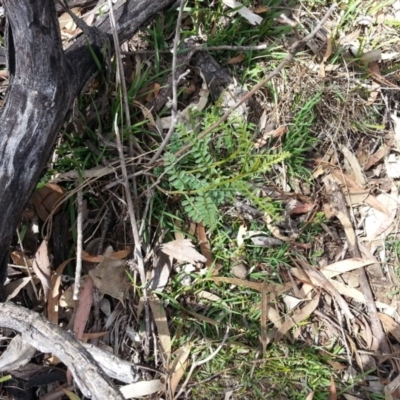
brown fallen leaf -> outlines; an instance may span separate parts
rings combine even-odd
[[[178,261],[183,262],[187,262],[193,264],[200,262],[205,263],[208,259],[197,251],[192,243],[189,239],[179,239],[163,244],[161,247],[161,251],[166,254],[174,258]]]
[[[227,60],[226,63],[231,65],[240,63],[245,59],[245,55],[242,53],[240,53],[240,54],[232,58]]]
[[[116,260],[126,259],[131,252],[133,250],[128,246],[126,249],[114,252],[112,252],[108,255],[107,256],[103,255],[92,256],[85,251],[82,252],[82,260],[84,261],[96,263],[100,263],[104,261],[105,257],[107,257]]]
[[[397,323],[394,319],[387,315],[383,313],[378,312],[378,316],[383,325],[386,332],[391,334],[399,343],[400,341],[400,324]]]
[[[75,316],[73,330],[77,339],[82,340],[85,328],[90,312],[91,307],[93,303],[93,288],[94,284],[92,279],[89,276],[84,287],[80,293],[78,307]]]
[[[51,274],[51,263],[49,257],[47,240],[43,240],[35,254],[32,265],[34,271],[40,280],[42,284],[45,299],[47,299],[48,294],[51,288],[51,282],[50,278]]]
[[[275,342],[278,342],[282,337],[284,335],[292,328],[297,324],[302,321],[309,317],[318,305],[320,298],[320,292],[314,298],[314,299],[309,302],[301,309],[300,309],[284,322],[278,330],[275,336]]]
[[[164,307],[155,293],[152,293],[149,297],[149,303],[157,329],[158,337],[160,344],[161,350],[164,358],[168,363],[171,353],[171,336],[169,330],[167,317],[165,312]]]
[[[213,255],[212,255],[210,243],[207,237],[205,229],[203,224],[199,223],[197,226],[197,234],[199,241],[200,248],[201,252],[206,259],[205,265],[209,268],[213,265],[214,261]]]
[[[124,304],[124,301],[128,288],[127,282],[128,278],[126,272],[126,261],[122,260],[114,260],[106,257],[95,269],[89,271],[89,276],[93,279],[94,285],[98,288],[101,293],[109,295],[119,300]]]
[[[364,170],[366,171],[368,170],[379,162],[384,159],[385,156],[389,153],[391,146],[392,145],[387,144],[383,144],[381,148],[377,150],[374,154],[371,155],[364,166]]]
[[[52,288],[49,294],[48,298],[47,309],[48,313],[47,317],[52,323],[58,324],[59,298],[60,293],[59,289],[61,282],[61,276],[63,273],[64,269],[72,259],[68,259],[61,264],[57,269],[53,275],[51,279],[51,286]]]
[[[277,129],[264,133],[262,137],[258,139],[257,140],[254,145],[255,148],[258,149],[262,147],[268,143],[268,139],[272,137],[273,138],[281,137],[288,131],[287,126],[282,125],[277,128]]]
[[[11,282],[7,284],[4,288],[4,292],[6,297],[6,301],[8,301],[12,299],[16,296],[17,296],[21,289],[25,287],[31,280],[31,277],[24,277],[19,279],[11,281]]]
[[[338,399],[337,394],[337,392],[334,380],[332,375],[331,374],[330,389],[330,400],[336,400]]]
[[[350,192],[355,192],[353,191],[359,192],[365,189],[357,183],[349,176],[336,169],[332,169],[331,174],[340,182],[347,187]],[[384,205],[377,200],[376,197],[370,194],[366,198],[364,202],[368,205],[388,215],[389,215],[389,212]]]
[[[171,375],[169,386],[170,384],[170,391],[173,397],[178,385],[183,376],[188,364],[187,360],[190,353],[190,346],[186,344],[173,353],[173,361],[169,364],[170,377]]]

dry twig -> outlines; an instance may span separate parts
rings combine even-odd
[[[73,297],[74,300],[78,300],[79,291],[80,287],[80,281],[82,270],[82,255],[83,233],[83,193],[82,189],[78,189],[77,194],[77,241],[76,260],[75,281]]]
[[[180,31],[183,13],[183,9],[185,2],[182,0],[180,0],[180,5],[176,28],[172,54],[173,54],[172,67],[172,95],[171,118],[171,124],[167,134],[149,163],[150,165],[156,162],[159,157],[169,142],[175,130],[175,127],[178,120],[178,112],[177,108],[178,104],[177,97],[177,92],[178,80],[176,75],[177,63],[177,54],[178,46],[180,39]]]

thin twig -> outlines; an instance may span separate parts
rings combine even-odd
[[[82,254],[83,232],[82,228],[83,226],[83,190],[79,189],[77,192],[77,242],[76,259],[75,282],[73,296],[73,300],[78,300],[80,285],[80,281],[82,270]]]
[[[149,211],[150,207],[151,200],[153,196],[152,195],[152,191],[148,189],[145,190],[146,196],[146,202],[144,211],[142,215],[142,219],[141,224],[139,230],[139,236],[141,237],[143,233],[145,226],[146,218]],[[150,186],[149,185],[149,181],[148,177],[145,177],[146,181],[146,187]]]
[[[117,61],[116,82],[117,89],[120,84],[122,95],[124,108],[124,112],[126,121],[126,125],[130,130],[132,125],[130,115],[128,95],[126,85],[119,41],[114,15],[113,6],[112,0],[108,0],[110,10],[109,11],[110,25],[112,29],[113,41],[114,41],[115,53]],[[131,134],[129,137],[129,155],[132,157],[134,153],[133,146],[134,146],[139,150],[139,154],[143,154],[144,152],[134,136]],[[136,200],[138,196],[136,180],[132,178],[132,189]],[[132,167],[133,174],[135,171],[134,167]]]
[[[302,39],[295,42],[289,49],[289,53],[282,61],[277,68],[265,77],[262,81],[257,84],[235,104],[228,110],[224,114],[221,118],[198,135],[197,140],[201,139],[218,127],[222,123],[227,120],[234,110],[235,110],[249,99],[268,82],[274,77],[280,73],[285,66],[291,62],[297,53],[307,42],[313,38],[322,27],[326,21],[337,7],[334,3],[312,32]],[[175,157],[184,153],[191,147],[191,144],[187,144],[175,153]]]
[[[112,33],[113,37],[115,52],[117,63],[117,84],[119,83],[121,86],[122,96],[123,98],[124,112],[126,120],[126,124],[129,128],[132,126],[131,121],[129,107],[129,103],[123,66],[117,30],[114,16],[113,5],[112,0],[108,0],[110,10],[109,11],[110,25],[112,29]],[[129,135],[129,151],[131,158],[133,155],[133,144],[139,150],[141,154],[144,152],[139,145],[133,135]]]
[[[172,53],[173,57],[172,62],[172,95],[171,118],[171,124],[167,134],[154,155],[151,159],[149,163],[150,165],[156,162],[159,157],[169,142],[175,130],[175,127],[178,120],[178,112],[177,107],[178,103],[177,98],[177,93],[178,79],[176,75],[177,63],[177,55],[178,47],[180,40],[180,31],[185,1],[184,0],[180,0],[180,5],[176,27]]]
[[[212,51],[222,51],[226,50],[231,51],[259,51],[266,50],[271,48],[271,44],[251,45],[241,45],[235,46],[227,45],[213,46],[209,46],[206,44],[201,44],[203,45],[198,45],[200,49],[211,52]],[[142,54],[146,55],[163,54],[171,54],[173,51],[173,49],[169,49],[165,50],[139,50],[126,52],[122,52],[123,55],[131,55]],[[191,50],[190,46],[189,48],[180,49],[179,53],[187,52]]]
[[[145,305],[148,305],[147,297],[147,283],[144,265],[144,261],[141,249],[141,241],[136,217],[135,216],[132,198],[129,188],[129,181],[122,146],[117,120],[118,120],[118,112],[115,117],[114,124],[115,133],[121,168],[121,169],[128,208],[134,242],[134,254],[138,269],[141,281],[143,293],[143,297]],[[149,325],[149,316],[147,307],[145,307],[146,311],[146,332]]]
[[[223,338],[221,342],[215,351],[213,352],[207,357],[202,360],[193,362],[193,363],[187,376],[184,382],[180,388],[177,394],[175,395],[174,400],[177,400],[179,397],[184,391],[189,382],[190,379],[195,369],[204,364],[210,361],[214,358],[215,358],[224,345],[228,338],[231,322],[231,312],[229,315],[229,319],[227,327]]]
[[[121,170],[123,178],[123,184],[125,189],[129,215],[131,222],[133,238],[135,242],[135,257],[138,264],[138,267],[142,283],[142,286],[146,286],[146,278],[145,274],[144,267],[143,257],[140,250],[141,246],[141,242],[137,223],[136,218],[134,212],[132,197],[129,190],[129,181],[122,146],[117,120],[118,114],[116,114],[114,122],[114,126],[116,138],[120,161],[121,166]]]

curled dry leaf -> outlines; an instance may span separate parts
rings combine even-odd
[[[196,250],[195,249],[193,243],[188,239],[179,239],[163,244],[161,247],[161,251],[166,254],[172,257],[180,262],[187,262],[193,264],[200,262],[205,263],[208,259],[205,257]]]

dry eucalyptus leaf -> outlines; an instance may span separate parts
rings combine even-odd
[[[241,3],[235,0],[223,0],[223,3],[227,6],[231,8],[239,8],[237,11],[240,15],[246,19],[250,24],[254,25],[258,25],[262,22],[263,18],[252,12],[246,7]]]
[[[51,263],[49,258],[48,245],[47,240],[43,240],[35,254],[32,265],[34,271],[40,280],[43,287],[44,294],[46,299],[51,287],[51,278],[50,280],[51,272]]]
[[[179,239],[163,244],[160,250],[164,253],[174,258],[178,261],[182,262],[186,262],[194,264],[194,263],[201,262],[206,263],[207,259],[195,249],[193,243],[188,239]]]
[[[19,279],[10,282],[10,283],[5,286],[4,291],[6,295],[6,300],[8,301],[14,298],[19,293],[22,288],[26,286],[29,281],[30,283],[31,277],[24,277]]]
[[[147,396],[159,392],[165,391],[165,382],[159,379],[154,379],[156,380],[142,381],[138,382],[130,384],[131,385],[121,386],[120,390],[125,399],[142,397],[143,396]]]
[[[168,322],[164,307],[162,303],[154,292],[149,298],[149,303],[157,329],[158,336],[160,343],[160,347],[163,355],[165,359],[169,359],[171,352],[171,337],[168,325]]]
[[[169,371],[171,371],[171,379],[170,384],[172,395],[174,395],[180,381],[183,376],[188,364],[187,360],[190,353],[190,345],[186,344],[174,352],[173,356],[175,356],[173,360],[169,366]]]
[[[3,353],[0,358],[0,371],[10,371],[18,368],[24,366],[29,363],[36,352],[36,348],[30,345],[28,341],[24,340],[21,335],[16,335],[11,341]]]

